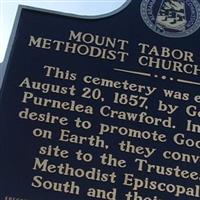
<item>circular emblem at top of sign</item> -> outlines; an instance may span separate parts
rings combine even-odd
[[[167,37],[176,38],[185,37],[190,35],[199,29],[200,25],[200,3],[196,0],[142,0],[141,7],[140,9],[142,18],[148,27],[154,31],[155,32],[163,36]]]

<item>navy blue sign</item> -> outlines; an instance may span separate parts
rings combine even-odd
[[[146,200],[184,200],[200,198],[200,158],[199,154],[200,146],[200,83],[199,79],[200,73],[199,47],[200,39],[200,3],[196,0],[165,0],[161,1],[151,0],[127,2],[121,9],[106,16],[99,16],[92,18],[72,15],[68,16],[27,7],[20,7],[6,65],[6,72],[2,87],[0,103],[0,155],[1,159],[0,176],[0,200],[6,200]]]

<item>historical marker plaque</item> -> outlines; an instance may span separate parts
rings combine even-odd
[[[128,2],[122,9],[107,16],[94,17],[66,16],[26,7],[20,7],[16,29],[11,50],[6,65],[7,69],[1,93],[0,106],[0,155],[1,159],[0,178],[0,196],[2,200],[18,199],[23,200],[88,200],[92,199],[121,200],[176,200],[200,199],[200,172],[199,168],[200,160],[199,152],[200,146],[200,86],[199,77],[200,73],[199,36],[200,5],[198,0],[167,0],[161,1],[145,0]]]

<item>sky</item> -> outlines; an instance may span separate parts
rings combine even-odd
[[[2,63],[3,62],[6,50],[13,25],[18,6],[19,4],[37,7],[51,10],[55,10],[67,13],[70,13],[82,15],[91,15],[89,16],[96,15],[105,14],[117,9],[123,5],[127,0],[0,0],[0,63]]]

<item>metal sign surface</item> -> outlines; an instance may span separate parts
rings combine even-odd
[[[128,2],[119,10],[106,16],[84,17],[73,15],[68,16],[28,7],[20,7],[13,37],[7,56],[6,71],[1,93],[0,106],[0,155],[1,159],[0,176],[0,196],[2,200],[18,199],[23,200],[88,200],[92,199],[121,200],[160,200],[177,199],[184,200],[200,198],[200,173],[199,169],[200,129],[199,56],[199,1],[186,1],[178,0],[168,1],[144,0]]]

